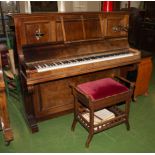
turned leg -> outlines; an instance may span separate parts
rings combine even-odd
[[[90,108],[90,124],[89,133],[85,146],[88,148],[94,134],[94,109],[92,105]]]
[[[128,120],[126,120],[125,125],[126,123],[126,127],[129,132],[130,129],[130,125]]]
[[[127,130],[130,130],[129,119],[129,115],[130,103],[130,99],[127,99],[125,103],[125,107],[126,121],[125,122]]]
[[[76,118],[74,118],[71,128],[72,131],[74,131],[75,127],[77,123],[77,122]]]
[[[85,146],[88,148],[93,136],[93,134],[91,133],[89,133]]]
[[[75,94],[74,95],[74,117],[73,122],[71,128],[71,129],[73,132],[77,123],[77,118],[79,111],[78,113],[79,104],[78,106],[78,101]]]

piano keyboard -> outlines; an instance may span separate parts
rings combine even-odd
[[[33,66],[37,69],[37,72],[44,72],[46,71],[60,69],[70,67],[82,65],[86,64],[90,64],[92,63],[105,61],[110,60],[122,58],[127,57],[135,55],[134,54],[128,51],[124,52],[122,52],[107,54],[104,53],[96,55],[93,55],[81,57],[64,60],[57,62],[42,64],[38,64]]]

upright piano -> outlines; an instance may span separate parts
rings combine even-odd
[[[7,101],[6,97],[5,84],[3,77],[2,62],[2,56],[1,56],[3,48],[4,47],[0,46],[0,130],[2,130],[4,138],[5,144],[8,145],[13,139],[13,134],[12,129],[10,123],[9,115],[8,110]]]
[[[128,22],[129,16],[127,12],[111,12],[107,13],[99,12],[84,12],[80,13],[44,13],[22,14],[16,14],[11,16],[14,22],[16,39],[17,50],[19,61],[19,68],[24,105],[25,117],[32,132],[38,132],[38,127],[37,123],[40,121],[59,116],[73,111],[73,98],[70,86],[71,83],[78,84],[84,82],[102,78],[114,74],[120,74],[121,70],[129,67],[126,66],[134,66],[140,61],[140,51],[129,47],[127,36],[128,34]]]

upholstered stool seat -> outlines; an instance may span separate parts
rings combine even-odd
[[[86,147],[88,147],[91,140],[94,134],[102,131],[125,122],[126,126],[129,131],[129,124],[128,120],[129,112],[129,105],[133,91],[133,83],[132,83],[125,79],[117,76],[117,80],[112,78],[106,78],[88,82],[80,84],[76,86],[72,86],[73,90],[73,94],[75,99],[74,106],[74,119],[72,125],[72,130],[74,130],[76,123],[79,122],[88,130],[89,134],[86,143]],[[122,103],[124,102],[125,104],[125,108],[126,109],[122,110],[118,107],[118,103]],[[127,84],[131,86],[129,88],[125,85]]]
[[[87,94],[92,100],[93,101],[101,99],[104,99],[106,97],[115,95],[123,92],[128,91],[128,88],[120,83],[116,81],[111,78],[104,78],[106,79],[102,79],[98,80],[85,83],[81,84],[80,84],[76,87],[82,92],[85,94]]]

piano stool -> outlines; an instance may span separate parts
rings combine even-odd
[[[71,129],[73,132],[78,121],[89,133],[85,146],[88,147],[94,134],[98,133],[105,130],[125,122],[128,131],[130,129],[129,120],[129,113],[131,97],[133,92],[134,84],[131,82],[121,77],[116,76],[114,77],[106,78],[80,84],[76,86],[72,85],[71,84],[73,94],[74,96],[74,117]],[[120,106],[120,103],[126,106],[123,106],[125,107]],[[99,114],[100,112],[100,115],[96,115]]]

